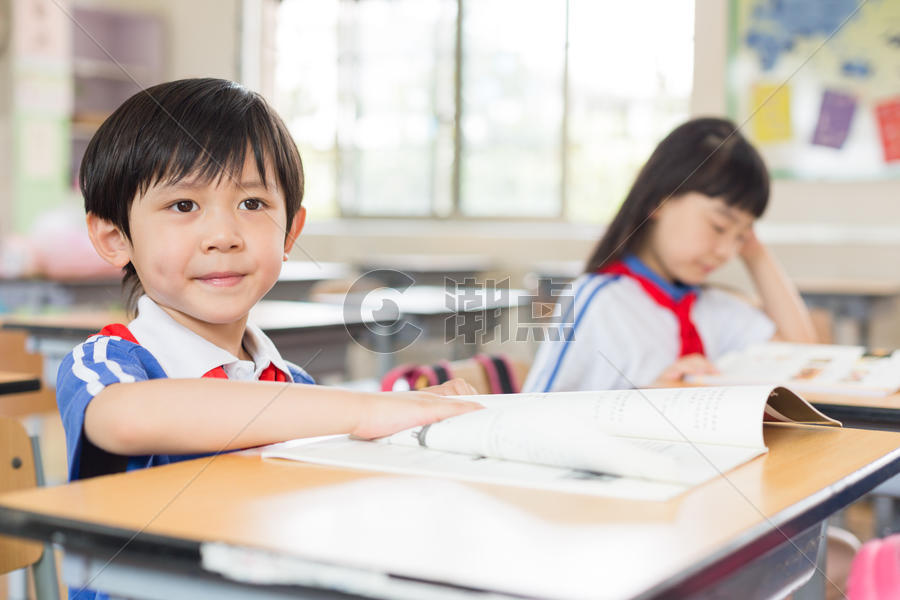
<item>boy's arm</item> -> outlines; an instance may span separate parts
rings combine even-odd
[[[815,343],[817,338],[811,317],[799,293],[769,248],[762,244],[751,229],[748,238],[741,250],[741,256],[749,272],[762,301],[763,309],[776,325],[775,337],[784,341],[803,343]]]
[[[481,408],[477,403],[453,399],[444,399],[430,392],[369,393],[312,385],[261,382],[241,382],[213,379],[157,379],[108,385],[92,399],[85,412],[84,433],[93,444],[111,453],[127,455],[204,453],[245,448],[297,438],[344,433],[364,438],[374,438]]]

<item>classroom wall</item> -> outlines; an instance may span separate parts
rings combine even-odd
[[[850,182],[822,182],[774,180],[772,191],[772,201],[765,221],[776,223],[818,223],[853,226],[868,225],[900,224],[900,181]],[[726,42],[728,26],[728,3],[721,0],[696,0],[694,85],[691,106],[693,114],[724,114],[726,110],[725,75],[727,48]]]
[[[70,25],[68,13],[74,6],[153,14],[162,18],[166,32],[163,79],[199,76],[213,76],[238,80],[241,48],[239,32],[243,5],[241,0],[60,0],[55,0],[43,8],[63,22],[58,25],[67,30]],[[13,232],[27,233],[37,215],[48,209],[80,202],[75,193],[68,191],[68,140],[58,158],[52,159],[53,152],[44,160],[53,160],[53,170],[60,173],[58,186],[49,190],[33,185],[13,185],[12,169],[15,164],[13,126],[23,120],[21,107],[16,108],[12,100],[23,82],[20,65],[15,64],[9,51],[0,53],[0,235]],[[14,0],[0,0],[22,13],[42,3],[37,0],[24,1],[13,4]],[[62,114],[64,127],[69,109],[64,108]],[[58,31],[51,35],[58,39]]]
[[[169,41],[166,56],[166,79],[203,76],[238,79],[240,54],[239,20],[242,8],[239,0],[76,0],[78,6],[145,12],[163,17]]]

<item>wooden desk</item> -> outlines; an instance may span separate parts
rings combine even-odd
[[[310,292],[317,283],[324,281],[345,279],[353,275],[353,269],[345,263],[333,262],[287,261],[282,265],[282,269],[277,282],[263,299],[267,300],[298,301],[309,299]]]
[[[831,394],[809,393],[801,394],[820,410],[833,418],[841,421],[846,426],[895,431],[900,431],[900,392],[885,396],[851,396]]]
[[[9,394],[13,394],[36,391],[40,389],[40,379],[37,375],[31,374],[17,373],[0,371],[0,395]]]
[[[777,425],[764,428],[769,453],[665,503],[640,502],[377,474],[234,454],[0,496],[0,532],[61,543],[69,556],[65,576],[70,585],[81,585],[96,575],[93,586],[116,594],[188,599],[204,590],[208,598],[236,592],[261,597],[333,597],[308,589],[322,584],[339,586],[351,595],[362,592],[383,596],[426,597],[425,592],[439,592],[441,598],[471,598],[471,589],[536,597],[600,598],[774,597],[800,585],[812,568],[807,558],[816,555],[819,523],[900,470],[900,433]],[[302,585],[252,586],[202,570],[199,555],[206,542],[220,542],[298,561],[295,577]],[[405,541],[401,548],[385,542],[389,534]],[[400,578],[380,579],[379,573],[390,573]]]
[[[373,320],[361,315],[346,314],[342,307],[320,303],[262,300],[251,310],[250,317],[273,341],[285,359],[301,366],[309,365],[307,369],[313,377],[344,375],[346,368],[346,351],[349,343],[367,331],[365,326]],[[110,323],[127,323],[130,319],[121,311],[78,311],[72,313],[5,318],[2,324],[2,328],[25,330],[34,342],[37,350],[45,355],[45,372],[56,374],[60,362],[72,348]]]

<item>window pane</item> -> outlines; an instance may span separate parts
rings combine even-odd
[[[312,217],[332,217],[337,215],[337,151],[336,146],[337,124],[337,48],[338,0],[286,0],[279,5],[276,36],[275,93],[273,104],[285,121],[300,149],[306,177],[306,190],[304,204]]]
[[[449,174],[452,157],[453,71],[456,8],[454,0],[368,0],[341,3],[338,140],[341,151],[340,163],[341,201],[344,214],[375,215],[431,215],[434,205],[447,207],[449,202]]]
[[[309,210],[329,214],[360,215],[426,215],[449,212],[453,149],[453,72],[456,8],[455,0],[284,0],[279,9],[278,54],[276,75],[277,103],[300,147],[307,173]]]
[[[569,166],[567,196],[567,217],[574,221],[607,222],[618,209],[639,169],[657,144],[673,127],[688,118],[693,66],[693,20],[694,0],[633,0],[626,2],[607,0],[570,0],[569,111]]]
[[[522,7],[521,0],[479,0],[465,3],[463,27],[463,78],[461,190],[461,213],[474,216],[554,216],[559,214],[561,171],[561,134],[563,77],[565,42],[565,0],[547,0]]]

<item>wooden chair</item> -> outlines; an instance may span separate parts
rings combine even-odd
[[[7,417],[0,417],[0,494],[32,487],[43,484],[42,470],[40,466],[40,453],[35,440],[29,438],[23,426],[17,420]],[[54,555],[52,546],[8,537],[0,536],[0,574],[24,568],[31,567],[34,579],[35,591],[38,600],[59,600],[59,585]]]
[[[44,368],[43,357],[39,354],[29,353],[26,349],[27,334],[23,331],[7,330],[0,329],[0,370],[24,373],[31,373],[42,376]],[[45,386],[39,391],[16,394],[8,394],[0,397],[0,416],[10,416],[14,417],[32,414],[57,411],[54,389]]]

